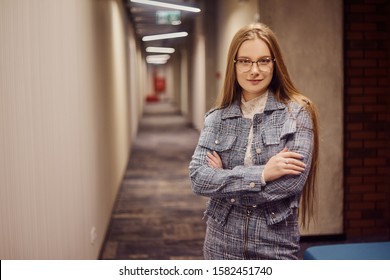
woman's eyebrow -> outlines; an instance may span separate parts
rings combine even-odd
[[[241,55],[243,56],[237,56],[238,60],[239,58],[244,59],[252,59],[248,56],[247,56]],[[270,55],[264,55],[262,56],[258,56],[257,59],[259,59],[269,57],[273,57]]]

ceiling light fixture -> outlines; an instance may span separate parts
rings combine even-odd
[[[174,9],[179,10],[187,11],[189,12],[193,12],[197,13],[201,11],[199,8],[197,8],[186,6],[174,4],[167,3],[155,1],[145,0],[131,0],[131,2],[136,3],[150,5],[161,7]]]
[[[150,64],[166,64],[167,62],[167,60],[147,60],[147,63]]]
[[[187,32],[175,32],[173,33],[167,33],[163,34],[153,35],[144,36],[142,39],[142,41],[149,41],[158,40],[167,39],[183,37],[189,36]]]
[[[146,57],[146,62],[150,64],[164,64],[169,60],[170,56],[170,55],[165,54],[163,55],[150,55]]]
[[[146,57],[147,60],[151,59],[150,60],[156,59],[154,60],[168,60],[170,57],[171,56],[167,54],[164,54],[160,55],[150,55]]]
[[[146,50],[146,52],[153,53],[174,53],[175,51],[175,49],[174,48],[160,47],[147,47]]]

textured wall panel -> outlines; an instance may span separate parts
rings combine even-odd
[[[0,217],[0,259],[93,259],[97,257],[109,220],[114,199],[126,165],[130,143],[128,109],[127,52],[122,1],[62,0],[19,1],[5,0],[0,2]],[[94,244],[90,244],[90,233],[92,226],[97,228],[97,239]]]

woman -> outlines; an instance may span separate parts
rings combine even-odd
[[[207,113],[199,141],[189,166],[192,189],[196,194],[210,197],[205,213],[208,217],[206,235],[204,245],[204,258],[209,259],[297,259],[299,244],[298,208],[301,202],[301,220],[304,227],[312,220],[315,176],[317,168],[318,140],[316,113],[312,102],[295,88],[290,78],[274,33],[265,24],[255,23],[240,29],[233,38],[229,49],[224,84],[216,108]]]

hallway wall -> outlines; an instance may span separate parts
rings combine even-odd
[[[191,69],[190,73],[191,77],[190,82],[190,90],[191,94],[190,103],[190,108],[192,119],[193,124],[196,129],[201,129],[203,125],[204,115],[206,112],[206,49],[205,34],[203,18],[203,14],[202,14],[196,18],[195,23],[195,27],[193,31],[194,35],[193,39],[194,43],[192,51],[192,56],[190,59]]]
[[[97,259],[109,220],[114,200],[126,166],[132,139],[136,131],[138,113],[134,111],[136,106],[129,108],[135,99],[133,94],[129,96],[129,59],[129,54],[123,5],[122,0],[61,0],[21,1],[1,0],[0,5],[0,170],[0,259]],[[137,53],[137,46],[132,45],[132,54]],[[132,81],[137,80],[133,73]],[[133,91],[141,88],[134,86]]]
[[[127,21],[127,39],[128,53],[129,57],[127,59],[128,63],[127,76],[128,86],[130,91],[128,95],[129,117],[130,137],[133,141],[138,131],[138,125],[143,113],[144,102],[148,92],[147,89],[147,69],[146,64],[144,58],[142,54],[142,50],[132,26],[130,21]]]
[[[217,30],[217,69],[216,69],[218,77],[217,81],[217,95],[221,91],[226,69],[227,57],[228,50],[231,41],[235,33],[242,27],[247,24],[254,22],[258,19],[259,11],[259,0],[236,1],[232,0],[226,1],[222,0],[218,0],[218,10],[217,21],[218,25]]]

